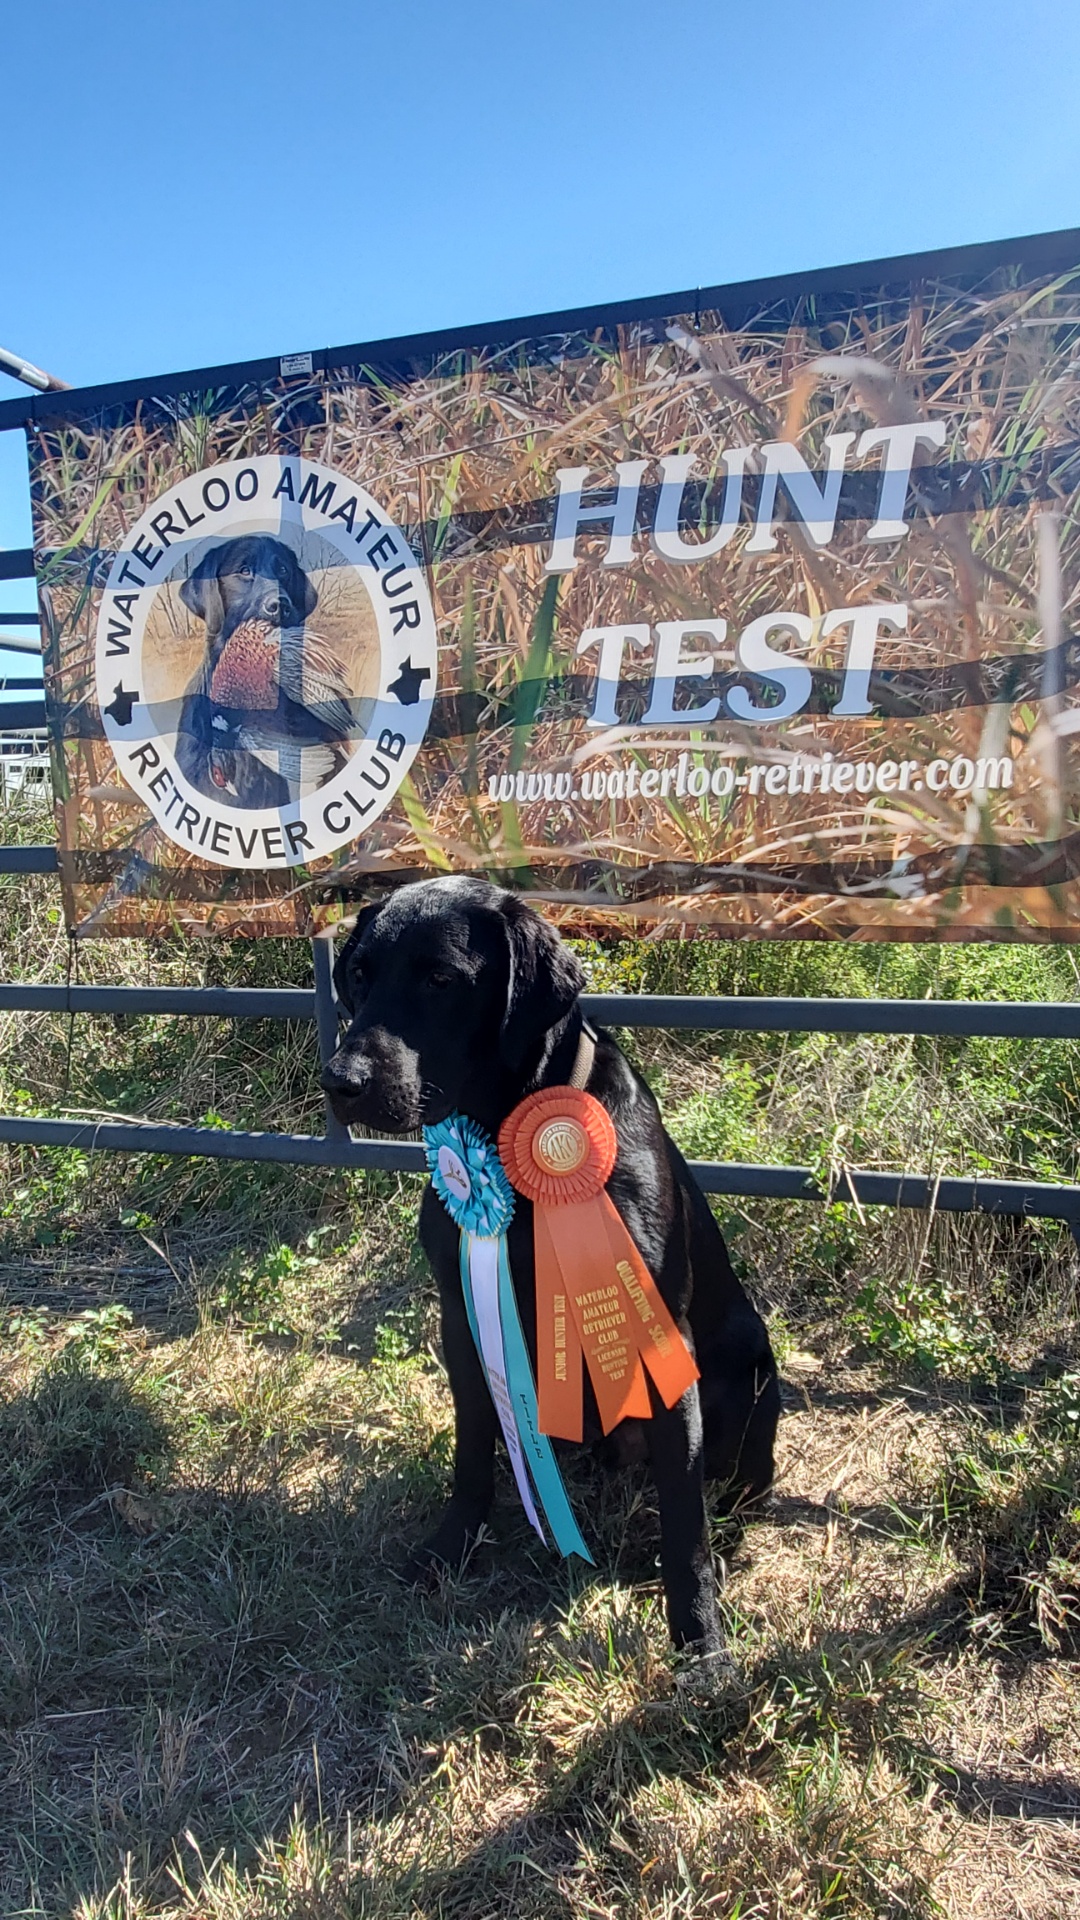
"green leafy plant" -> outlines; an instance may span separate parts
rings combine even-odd
[[[942,1274],[912,1276],[891,1286],[874,1277],[862,1285],[845,1317],[846,1324],[869,1349],[899,1368],[912,1367],[959,1378],[976,1373],[995,1375],[1001,1366],[993,1329],[976,1303]]]
[[[125,1353],[126,1337],[133,1325],[134,1317],[128,1306],[114,1302],[101,1307],[82,1312],[70,1323],[64,1346],[64,1353],[70,1363],[81,1363],[91,1367],[107,1367],[120,1361]]]
[[[305,1238],[301,1251],[282,1241],[252,1256],[241,1247],[233,1250],[222,1265],[213,1296],[213,1308],[253,1332],[286,1335],[296,1332],[296,1317],[291,1302],[303,1292],[304,1282],[320,1265],[317,1250],[322,1230],[315,1230]],[[337,1327],[324,1326],[323,1338],[337,1339]]]

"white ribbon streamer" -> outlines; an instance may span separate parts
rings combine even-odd
[[[507,1386],[504,1341],[499,1302],[499,1238],[466,1234],[469,1271],[483,1363],[521,1499],[530,1523],[543,1543],[548,1544],[533,1498],[528,1471]]]

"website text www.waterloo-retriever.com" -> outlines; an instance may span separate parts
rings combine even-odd
[[[700,802],[737,795],[802,797],[807,795],[844,797],[929,793],[950,796],[979,795],[1013,786],[1013,761],[1009,756],[935,758],[925,762],[912,759],[843,759],[826,752],[816,758],[797,753],[784,760],[755,763],[734,762],[728,758],[709,764],[703,755],[683,752],[673,761],[646,767],[634,763],[614,768],[590,767],[556,771],[519,770],[489,776],[487,797],[498,802],[605,802],[621,799],[688,799]]]

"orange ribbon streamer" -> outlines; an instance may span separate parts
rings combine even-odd
[[[499,1133],[499,1155],[511,1184],[533,1203],[536,1278],[538,1406],[541,1433],[579,1441],[583,1431],[582,1359],[588,1366],[604,1434],[627,1417],[650,1418],[652,1409],[644,1368],[648,1371],[665,1406],[672,1407],[698,1376],[697,1367],[632,1238],[604,1188],[614,1165],[618,1145],[613,1124],[601,1103],[583,1091],[561,1086],[529,1096],[506,1119]]]

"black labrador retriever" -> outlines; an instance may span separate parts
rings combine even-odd
[[[317,605],[317,594],[290,546],[273,536],[260,534],[225,539],[208,550],[179,589],[182,602],[206,624],[206,648],[203,663],[184,695],[177,731],[177,763],[192,786],[207,797],[248,807],[282,806],[291,798],[288,784],[255,754],[234,751],[208,692],[214,669],[230,637],[247,621],[265,622],[284,631],[302,626]],[[227,752],[229,779],[227,787],[219,769]]]
[[[351,1022],[321,1081],[340,1120],[394,1133],[412,1130],[461,1110],[495,1137],[503,1120],[524,1097],[539,1088],[569,1083],[583,1029],[581,966],[553,929],[518,897],[475,878],[457,877],[410,884],[361,914],[337,961],[334,986]],[[776,1369],[765,1326],[733,1273],[720,1231],[680,1152],[664,1129],[655,1099],[609,1034],[599,1029],[588,1087],[615,1123],[619,1151],[607,1188],[695,1356],[701,1377],[669,1412],[650,1388],[654,1417],[615,1429],[623,1459],[647,1451],[659,1498],[662,1570],[670,1629],[676,1647],[708,1657],[723,1653],[705,1499],[705,1477],[718,1481],[723,1510],[742,1514],[771,1484],[779,1397]],[[497,1418],[468,1325],[459,1272],[457,1228],[429,1185],[421,1209],[420,1234],[440,1291],[443,1345],[455,1409],[456,1443],[452,1498],[436,1532],[409,1565],[416,1578],[434,1563],[461,1564],[492,1503]],[[532,1206],[520,1196],[509,1232],[510,1260],[521,1319],[536,1367]],[[594,1400],[586,1381],[586,1440],[601,1436]]]

